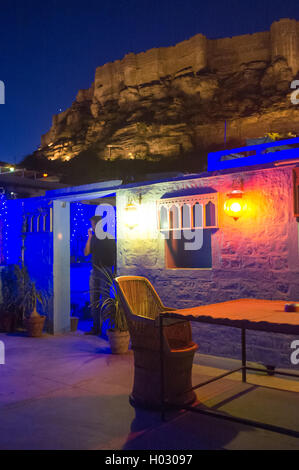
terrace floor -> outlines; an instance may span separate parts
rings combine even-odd
[[[299,449],[299,439],[251,427],[188,412],[174,413],[167,422],[161,422],[159,413],[133,409],[128,401],[133,379],[133,351],[121,356],[111,355],[107,341],[98,337],[84,336],[82,331],[62,336],[45,336],[41,338],[28,338],[24,336],[0,334],[0,340],[4,342],[6,353],[6,364],[0,366],[0,449],[149,449],[153,450],[166,449]],[[299,381],[282,379],[261,374],[249,374],[247,384],[242,384],[239,373],[204,387],[197,392],[199,400],[208,407],[213,407],[227,413],[288,427],[299,431]],[[235,367],[237,362],[209,356],[197,355],[193,369],[195,383],[203,381],[223,370]]]

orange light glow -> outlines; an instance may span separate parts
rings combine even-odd
[[[49,174],[45,173],[43,175],[44,178],[48,177],[48,175]]]
[[[238,194],[234,195],[236,194],[231,193],[230,198],[225,202],[224,206],[224,210],[226,214],[232,217],[236,220],[245,213],[247,209],[247,205],[246,201],[242,198],[242,193]]]

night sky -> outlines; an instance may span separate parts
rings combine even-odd
[[[66,1],[60,0],[9,0],[3,7],[4,1],[0,2],[0,51],[1,56],[0,71],[0,79],[6,83],[6,105],[0,105],[0,160],[15,163],[39,147],[41,135],[49,130],[53,115],[70,106],[80,88],[88,88],[93,81],[96,67],[108,62],[120,59],[129,52],[137,53],[155,47],[170,46],[189,38],[198,33],[204,34],[209,38],[224,37],[269,30],[271,23],[280,18],[287,17],[299,20],[299,0],[225,0],[209,0],[205,2],[198,0],[97,0]]]

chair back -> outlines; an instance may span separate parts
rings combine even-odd
[[[165,309],[158,295],[148,279],[138,276],[120,276],[114,279],[122,304],[126,316],[132,343],[132,349],[135,351],[145,350],[158,352],[160,347],[159,330],[158,326],[155,321],[161,311]]]
[[[149,280],[144,277],[138,276],[118,276],[115,280],[125,304],[124,307],[132,315],[149,319],[155,320],[157,317],[165,308],[153,286],[152,285]]]
[[[168,309],[163,304],[155,289],[147,278],[139,276],[120,276],[115,278],[115,282],[127,320],[131,338],[133,351],[149,351],[159,353],[160,349],[160,332],[159,325],[155,320],[161,313],[172,309]],[[192,342],[192,335],[190,322],[183,320],[173,320],[167,325],[164,321],[163,336],[164,352],[169,353],[172,349],[186,351],[195,347],[195,343]],[[149,356],[150,363],[153,359],[153,356]]]

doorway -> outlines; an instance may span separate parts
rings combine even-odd
[[[78,327],[81,332],[89,331],[92,327],[92,319],[90,305],[89,279],[92,268],[92,262],[91,255],[84,257],[84,250],[88,236],[88,230],[91,226],[90,218],[95,215],[99,215],[99,212],[105,216],[105,206],[113,207],[114,220],[110,222],[110,229],[104,225],[102,229],[111,231],[111,224],[114,228],[115,242],[116,240],[116,200],[115,196],[106,197],[84,200],[84,199],[70,203],[70,298],[71,316],[78,317],[79,321]],[[116,273],[116,256],[113,268],[114,273]],[[105,325],[103,325],[103,331],[105,331]]]

